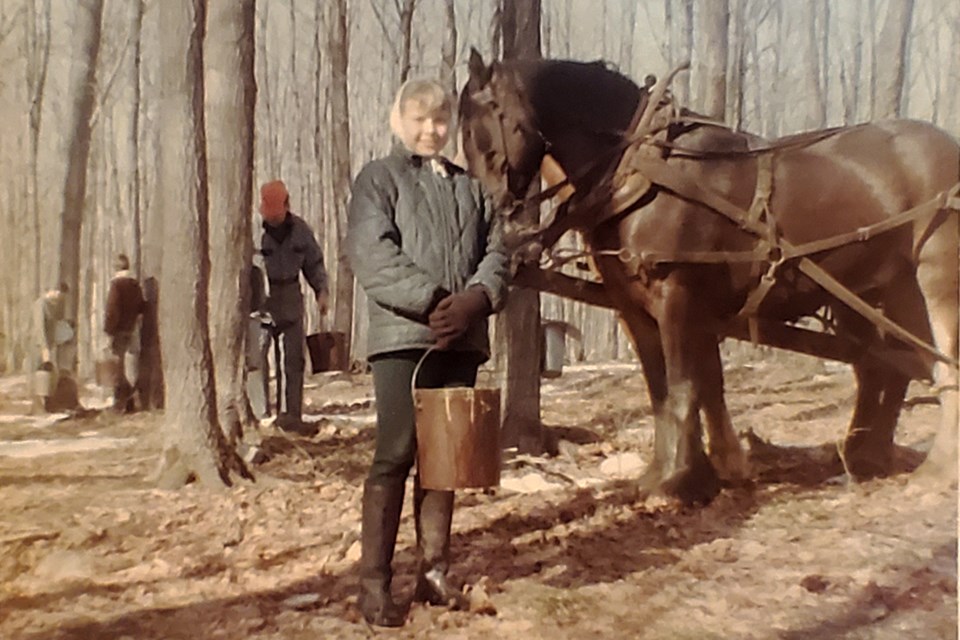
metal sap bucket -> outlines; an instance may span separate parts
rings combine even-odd
[[[312,374],[328,371],[343,371],[348,369],[348,355],[346,351],[346,335],[342,332],[320,332],[306,336],[306,342],[310,357]]]
[[[95,362],[95,381],[98,386],[106,388],[112,388],[117,384],[119,375],[119,361],[115,358],[107,358]]]
[[[542,339],[543,349],[542,354],[541,375],[546,378],[556,378],[562,374],[566,348],[565,344],[566,324],[562,322],[550,321],[542,323]]]
[[[35,395],[45,397],[52,395],[56,375],[52,370],[44,369],[38,369],[34,374],[34,382],[33,386]]]
[[[445,490],[498,486],[500,479],[501,448],[499,443],[500,423],[500,389],[457,387],[456,388],[416,389],[414,395],[417,437],[418,469],[421,487],[428,489]]]

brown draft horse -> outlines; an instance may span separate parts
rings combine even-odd
[[[634,206],[597,224],[581,225],[607,293],[620,312],[642,363],[655,416],[655,455],[644,477],[645,486],[690,503],[706,503],[719,492],[721,481],[742,479],[748,474],[746,457],[735,434],[723,396],[723,373],[719,350],[724,324],[737,315],[771,262],[643,261],[643,255],[690,255],[694,252],[745,252],[757,246],[757,238],[695,198],[685,197],[654,181]],[[463,149],[470,169],[503,208],[522,200],[546,153],[559,163],[578,194],[611,194],[610,179],[623,153],[625,134],[646,91],[603,64],[553,60],[485,63],[474,50],[459,107]],[[897,120],[848,127],[770,152],[772,177],[767,219],[776,236],[795,246],[864,228],[943,195],[960,181],[960,154],[956,140],[932,125],[915,121]],[[956,361],[958,350],[958,216],[944,203],[905,224],[810,255],[814,262],[885,316]],[[894,470],[894,430],[911,376],[871,355],[880,349],[898,348],[909,357],[915,354],[817,285],[788,260],[776,266],[775,282],[752,315],[780,323],[811,315],[824,306],[832,311],[837,336],[855,345],[856,406],[841,452],[848,471],[856,479],[882,476]],[[757,193],[759,154],[747,151],[762,142],[758,137],[702,122],[673,121],[656,155],[700,185],[746,211]],[[925,463],[934,478],[956,479],[957,368],[927,357],[923,374],[936,380],[943,409],[942,425]],[[704,413],[708,444],[704,447],[700,413]]]

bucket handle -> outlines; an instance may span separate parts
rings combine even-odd
[[[415,367],[411,378],[410,391],[411,398],[415,406],[416,400],[415,391],[418,374],[421,367],[427,357],[431,352],[436,351],[436,346],[434,345],[429,347],[421,357]]]

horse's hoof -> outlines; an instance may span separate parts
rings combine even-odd
[[[751,477],[750,467],[746,453],[741,448],[735,450],[716,453],[712,451],[709,455],[711,463],[723,485],[736,487],[749,484]]]
[[[842,458],[845,469],[854,481],[860,482],[889,476],[895,472],[895,450],[892,444],[865,442],[860,439],[848,439],[843,446]]]
[[[664,476],[661,470],[649,469],[641,480],[641,487],[649,489],[652,493],[676,500],[687,507],[708,505],[721,491],[721,481],[712,465],[704,459],[704,464],[685,468]]]

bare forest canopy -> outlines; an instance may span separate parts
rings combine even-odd
[[[102,311],[114,253],[129,253],[138,265],[145,246],[156,241],[152,221],[160,219],[159,202],[177,203],[177,194],[158,195],[157,151],[164,145],[158,126],[161,98],[160,63],[165,48],[187,43],[161,24],[160,0],[103,0],[99,34],[89,25],[90,8],[102,0],[0,0],[0,257],[0,371],[20,370],[30,343],[30,302],[59,279],[64,232],[80,235],[78,309],[80,375],[87,375],[106,344],[102,329]],[[769,137],[897,115],[931,121],[956,135],[960,134],[960,1],[941,0],[541,0],[541,42],[544,56],[588,60],[603,59],[640,82],[647,73],[661,75],[685,58],[694,66],[673,88],[683,102],[702,111],[709,98],[731,125]],[[335,189],[337,163],[355,174],[364,162],[390,148],[386,114],[402,77],[433,76],[456,88],[465,77],[469,49],[476,46],[487,60],[499,56],[497,0],[261,0],[256,3],[255,70],[257,89],[253,186],[279,176],[290,187],[292,207],[318,230],[335,278],[337,249]],[[584,331],[582,342],[571,343],[572,354],[592,359],[633,356],[611,312],[543,295],[543,316],[570,322]],[[98,46],[85,188],[80,210],[65,211],[68,160],[75,141],[83,84],[76,79],[78,62],[90,49],[92,35]],[[346,9],[349,158],[337,157],[331,141],[333,129],[345,125],[331,116],[333,5]],[[359,291],[354,306],[355,352],[362,352],[365,303]],[[704,7],[726,3],[729,11],[725,27],[711,30]],[[320,320],[311,314],[308,329],[320,329]]]

